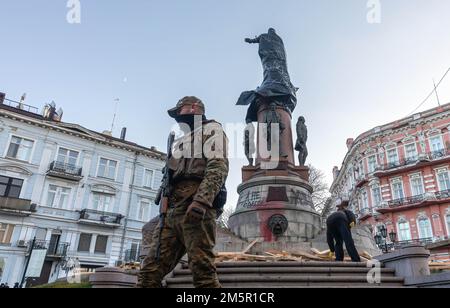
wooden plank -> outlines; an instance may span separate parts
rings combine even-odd
[[[323,261],[323,259],[319,257],[305,252],[302,252],[298,251],[300,252],[291,253],[292,256],[297,257],[301,257],[309,259],[316,261]]]
[[[245,254],[250,251],[250,250],[255,244],[259,242],[259,240],[257,239],[255,240],[242,251],[243,254]]]

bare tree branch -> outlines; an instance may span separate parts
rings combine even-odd
[[[309,165],[310,170],[310,174],[309,178],[310,184],[313,188],[312,199],[314,207],[323,217],[327,217],[332,209],[332,204],[330,198],[329,188],[326,182],[324,173],[320,170],[311,165]]]

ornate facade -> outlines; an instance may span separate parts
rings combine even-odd
[[[141,239],[141,229],[145,222],[159,214],[159,209],[153,203],[161,179],[165,156],[153,148],[146,148],[125,140],[125,135],[115,139],[111,134],[94,132],[79,125],[61,122],[58,117],[50,117],[48,112],[40,114],[35,109],[18,102],[4,99],[0,105],[0,280],[11,285],[21,281],[27,259],[30,243],[34,238],[38,247],[48,249],[41,275],[34,283],[51,282],[66,275],[65,265],[69,261],[78,261],[82,269],[88,271],[107,265],[114,265],[117,261],[136,257]]]
[[[348,151],[341,168],[335,167],[333,171],[334,181],[331,187],[331,193],[336,200],[348,199],[353,210],[358,215],[360,224],[372,225],[374,236],[383,224],[389,231],[397,234],[396,245],[418,242],[425,244],[442,240],[450,236],[450,103],[373,129],[354,139],[347,140]]]

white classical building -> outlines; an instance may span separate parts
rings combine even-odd
[[[114,265],[117,261],[135,258],[141,241],[141,229],[146,222],[158,215],[159,210],[154,201],[161,180],[165,154],[127,141],[123,130],[121,138],[115,138],[108,134],[94,132],[79,125],[62,122],[53,108],[46,108],[41,115],[36,109],[19,102],[8,100],[0,92],[0,281],[11,286],[17,282],[21,282],[29,255],[30,242],[36,238],[35,247],[48,249],[40,278],[29,281],[32,285],[54,281],[66,275],[65,265],[69,261],[79,261],[83,270],[90,270],[107,265]]]

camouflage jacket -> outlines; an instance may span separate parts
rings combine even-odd
[[[194,200],[211,207],[217,195],[224,184],[228,175],[229,165],[227,154],[228,140],[220,123],[211,120],[204,121],[202,127],[195,130],[178,139],[174,143],[172,156],[168,163],[169,167],[172,171],[171,188],[171,200],[173,206],[191,198]]]

